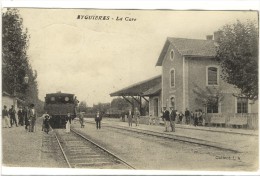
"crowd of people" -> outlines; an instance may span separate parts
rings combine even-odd
[[[25,126],[25,130],[29,132],[34,132],[35,130],[35,125],[37,114],[37,113],[34,107],[34,104],[31,104],[28,108],[28,106],[21,107],[20,105],[18,112],[16,112],[16,111],[13,105],[12,105],[10,109],[8,110],[6,105],[4,105],[4,109],[2,111],[2,117],[3,123],[2,123],[4,128],[11,128],[15,125],[16,127],[21,126]],[[18,118],[18,119],[16,118],[17,116]]]
[[[20,107],[17,113],[13,105],[11,107],[8,111],[6,106],[4,104],[4,109],[2,110],[3,124],[3,128],[10,128],[15,125],[16,127],[21,126],[25,126],[25,130],[29,132],[35,132],[35,125],[37,114],[36,110],[34,108],[34,103],[29,106]],[[186,108],[185,113],[179,112],[172,107],[171,106],[169,111],[165,108],[167,107],[163,107],[162,116],[161,116],[164,122],[165,126],[165,132],[171,131],[175,133],[175,124],[184,124],[198,126],[205,126],[205,113],[201,109],[195,110],[195,112],[190,111]],[[139,126],[140,117],[140,113],[138,109],[139,108],[135,108],[133,112],[130,108],[127,113],[125,113],[123,118],[127,118],[129,127],[132,127],[132,124],[134,121],[136,126]],[[48,134],[50,127],[50,117],[46,112],[43,116],[42,130]],[[68,112],[65,118],[65,124],[66,132],[70,132],[70,127],[72,119],[72,115]],[[97,111],[95,116],[96,128],[101,130],[102,113]],[[77,115],[79,119],[81,129],[84,128],[84,113],[80,111]],[[150,118],[149,124],[155,124],[155,121]],[[15,119],[17,115],[18,119]]]
[[[171,127],[171,132],[175,132],[175,124],[184,124],[198,126],[204,126],[205,124],[205,113],[200,109],[195,110],[195,112],[189,111],[186,107],[184,114],[181,112],[179,112],[172,107],[170,107],[170,111],[167,110],[166,107],[163,107],[162,118],[165,124],[165,132],[167,132],[170,130],[169,127]]]

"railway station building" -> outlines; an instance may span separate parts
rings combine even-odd
[[[4,91],[2,93],[2,106],[5,106],[3,105],[7,106],[7,109],[11,108],[12,105],[14,105],[15,109],[18,109],[18,107],[23,105],[25,102],[22,100],[16,97],[15,97],[8,93]]]
[[[172,106],[179,111],[184,112],[186,108],[193,111],[196,109],[201,109],[209,113],[221,114],[222,113],[229,113],[233,114],[240,113],[258,113],[258,102],[254,102],[242,97],[233,96],[235,94],[240,95],[240,91],[232,85],[225,82],[221,78],[221,68],[215,58],[216,52],[216,40],[213,40],[213,36],[209,36],[207,40],[179,38],[167,38],[157,61],[156,66],[162,66],[162,106],[168,107]],[[219,98],[214,106],[208,106],[204,103],[199,101],[200,97],[194,92],[199,92],[204,93],[219,94]],[[217,40],[217,32],[215,38]]]
[[[160,66],[162,69],[162,74],[156,78],[159,79],[155,85],[145,84],[153,79],[150,79],[111,94],[111,95],[124,96],[122,93],[130,93],[132,88],[138,86],[140,87],[135,95],[143,97],[149,97],[149,116],[159,117],[160,115],[162,107],[172,107],[180,112],[184,112],[186,108],[193,112],[199,109],[208,114],[207,115],[208,121],[226,125],[227,123],[234,124],[250,124],[253,129],[258,125],[258,101],[252,101],[240,95],[240,90],[225,82],[221,77],[221,67],[215,57],[216,55],[216,49],[219,33],[214,33],[214,41],[213,39],[213,35],[207,36],[205,40],[199,39],[176,38],[172,37],[167,38],[157,60],[156,66]],[[215,97],[215,103],[208,104],[205,95],[209,97]],[[204,96],[199,96],[200,92]]]

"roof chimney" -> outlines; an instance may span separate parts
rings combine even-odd
[[[206,40],[213,40],[213,35],[207,35],[206,38]]]
[[[214,32],[214,41],[218,43],[219,43],[221,39],[223,36],[223,31],[218,31]]]

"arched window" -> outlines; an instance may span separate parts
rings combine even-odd
[[[175,70],[173,69],[171,69],[170,74],[170,87],[175,87]]]
[[[207,67],[207,85],[212,86],[210,85],[214,86],[212,85],[216,85],[220,84],[218,82],[218,67],[210,66],[211,67]]]

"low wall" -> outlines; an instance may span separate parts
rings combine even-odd
[[[240,127],[249,129],[253,129],[257,130],[259,128],[258,125],[258,113],[242,114],[233,114],[223,113],[221,114],[206,114],[205,119],[205,123],[207,126],[211,126],[220,125],[224,127]],[[141,116],[140,119],[140,124],[147,124],[158,125],[162,123],[163,123],[162,118],[158,117]],[[134,118],[133,121],[134,123]]]
[[[224,113],[220,114],[206,114],[205,121],[205,123],[211,126],[215,124],[220,124],[225,126],[226,127],[234,127],[240,126],[244,128],[253,129],[258,129],[258,113],[242,114]]]

